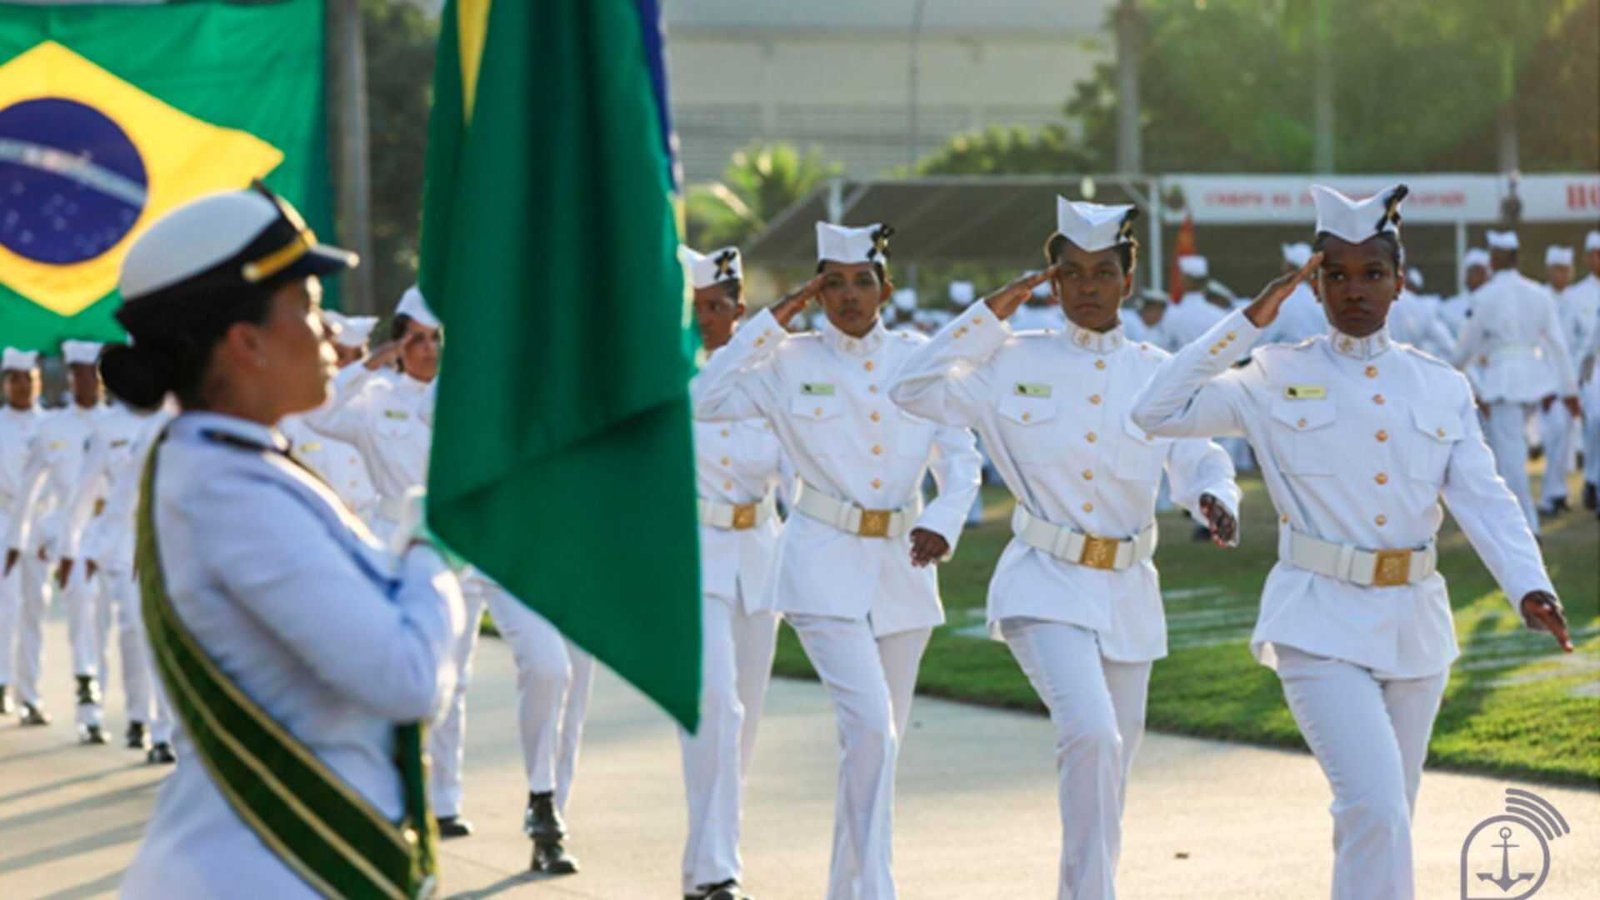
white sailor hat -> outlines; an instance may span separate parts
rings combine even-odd
[[[379,321],[378,317],[370,316],[344,316],[334,313],[339,316],[338,321],[339,327],[333,342],[341,346],[354,348],[365,346]],[[327,317],[329,313],[325,312],[323,316]]]
[[[1546,266],[1572,266],[1574,261],[1574,249],[1568,246],[1551,245],[1547,249],[1545,259]]]
[[[1357,201],[1334,189],[1321,185],[1312,184],[1310,188],[1317,215],[1315,230],[1318,234],[1325,233],[1351,243],[1360,243],[1380,234],[1391,233],[1398,236],[1401,217],[1399,206],[1410,191],[1405,184],[1397,184],[1378,192],[1363,200]]]
[[[916,310],[918,298],[916,290],[912,288],[901,288],[893,292],[892,299],[894,307],[904,311]]]
[[[1057,202],[1057,228],[1059,233],[1082,250],[1096,252],[1133,242],[1133,224],[1138,216],[1137,208],[1130,205],[1106,205],[1080,201],[1070,201],[1058,195]]]
[[[1145,288],[1139,292],[1139,305],[1157,304],[1165,307],[1170,305],[1170,299],[1166,292],[1152,288]]]
[[[1471,248],[1463,255],[1462,264],[1464,269],[1469,269],[1477,267],[1487,268],[1490,264],[1490,258],[1488,252],[1482,248]]]
[[[232,289],[269,288],[301,277],[336,273],[358,265],[356,254],[320,243],[293,207],[257,181],[251,189],[209,195],[187,203],[161,217],[133,242],[124,260],[118,285],[126,306],[148,299],[160,301],[200,294],[223,297]]]
[[[1409,267],[1406,271],[1406,279],[1408,286],[1415,290],[1420,290],[1425,287],[1425,279],[1420,270],[1414,267]]]
[[[1600,230],[1591,230],[1586,236],[1584,247],[1586,252],[1591,252],[1600,251]]]
[[[965,307],[971,304],[977,296],[974,284],[969,281],[955,281],[949,284],[948,295],[952,303],[959,307]]]
[[[681,247],[681,255],[690,272],[693,287],[698,290],[720,283],[742,279],[742,256],[736,247],[728,246],[715,251],[708,255],[700,253],[688,247]]]
[[[840,226],[818,221],[816,225],[817,251],[818,262],[831,261],[841,263],[854,263],[867,262],[886,263],[888,258],[888,240],[894,230],[887,225],[875,224],[858,228]]]
[[[1311,245],[1305,242],[1295,242],[1281,245],[1282,258],[1285,264],[1297,267],[1305,266],[1309,261],[1313,252]]]
[[[62,348],[64,360],[68,365],[94,365],[98,360],[103,348],[102,343],[79,340],[67,340],[62,342]]]
[[[414,285],[404,292],[395,310],[395,316],[404,315],[428,328],[438,328],[442,324],[428,306],[418,286]]]
[[[1203,279],[1209,277],[1209,265],[1206,257],[1198,255],[1186,255],[1178,257],[1178,264],[1181,274],[1187,277],[1197,279]]]
[[[1507,251],[1514,251],[1519,250],[1520,244],[1517,232],[1510,230],[1489,230],[1486,234],[1486,243],[1492,250]]]
[[[30,372],[36,368],[39,354],[35,351],[26,351],[11,347],[5,347],[0,356],[0,371]]]

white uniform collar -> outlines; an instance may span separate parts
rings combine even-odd
[[[1186,304],[1192,300],[1203,305],[1208,305],[1209,303],[1204,293],[1199,291],[1189,291],[1184,293],[1181,297],[1178,305]]]
[[[1068,321],[1062,334],[1067,341],[1074,346],[1099,355],[1106,355],[1124,346],[1127,340],[1121,323],[1107,331],[1099,332],[1082,328]]]
[[[1331,327],[1328,336],[1330,348],[1337,354],[1359,360],[1368,360],[1377,357],[1390,349],[1391,344],[1387,324],[1377,331],[1365,337],[1360,338],[1349,336]]]
[[[838,330],[829,319],[824,318],[820,331],[825,341],[836,350],[844,354],[854,356],[869,356],[875,353],[882,345],[888,333],[880,316],[876,321],[872,330],[861,338],[853,338]]]
[[[396,385],[413,391],[420,392],[427,390],[431,383],[422,381],[405,372],[397,371],[395,381]]]
[[[172,436],[179,439],[195,437],[209,431],[230,435],[246,442],[276,449],[287,453],[290,444],[276,429],[236,417],[210,412],[186,412],[174,419],[170,426]]]

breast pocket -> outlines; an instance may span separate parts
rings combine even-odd
[[[790,414],[796,434],[800,436],[808,452],[817,456],[832,456],[847,450],[848,446],[844,441],[845,406],[843,398],[835,396],[802,396],[792,399],[790,406]]]
[[[396,440],[406,438],[418,424],[416,419],[409,411],[387,409],[381,411],[374,425],[374,431],[381,437],[388,440]]]
[[[1000,401],[997,411],[1000,422],[1000,429],[1011,456],[1021,462],[1048,462],[1063,456],[1057,425],[1058,413],[1058,401],[1052,397],[1033,397],[1010,395]]]
[[[1330,476],[1336,473],[1341,456],[1350,453],[1349,448],[1340,446],[1333,429],[1337,419],[1337,408],[1332,400],[1298,401],[1280,399],[1273,402],[1270,411],[1272,420],[1271,439],[1281,469],[1287,473],[1309,476]]]
[[[1456,443],[1464,438],[1465,432],[1460,417],[1448,410],[1416,406],[1410,411],[1414,439],[1405,449],[1407,457],[1406,470],[1410,477],[1434,485],[1442,485],[1450,456]]]
[[[1121,440],[1113,452],[1112,471],[1118,478],[1142,482],[1155,482],[1159,480],[1171,441],[1157,437],[1134,424],[1131,419],[1124,419]]]

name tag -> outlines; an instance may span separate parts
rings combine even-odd
[[[386,409],[384,412],[385,417],[394,420],[405,420],[409,419],[409,414],[402,410]]]
[[[1326,399],[1327,394],[1326,387],[1318,385],[1289,385],[1285,390],[1284,394],[1287,399],[1296,400]]]
[[[115,439],[109,444],[113,448],[118,448],[129,445],[130,441],[126,439]]]
[[[801,385],[801,393],[805,396],[835,396],[835,385],[828,383],[807,383]]]
[[[302,452],[307,453],[314,453],[320,451],[324,445],[320,442],[307,442],[299,445],[298,449]]]
[[[1038,398],[1048,398],[1052,396],[1052,386],[1048,384],[1026,383],[1016,383],[1014,393],[1018,396]]]

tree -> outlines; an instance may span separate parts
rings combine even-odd
[[[691,246],[703,248],[741,244],[764,228],[778,214],[809,194],[819,185],[842,171],[841,165],[825,161],[818,151],[810,150],[802,154],[789,144],[755,144],[734,154],[720,181],[689,187],[686,198],[687,216],[686,239]]]
[[[1051,124],[1039,128],[991,126],[983,132],[952,137],[940,150],[918,162],[914,170],[921,175],[1054,174],[1088,172],[1096,162],[1061,124]]]
[[[381,309],[394,302],[415,280],[428,113],[438,25],[417,6],[402,0],[363,0],[361,5],[366,43],[371,158],[373,259],[363,262],[373,267],[375,298]]]

